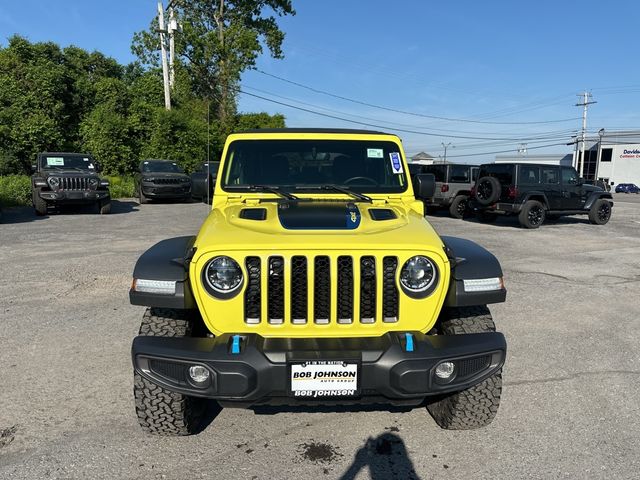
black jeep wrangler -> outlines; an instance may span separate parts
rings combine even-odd
[[[99,166],[91,155],[79,153],[68,153],[44,152],[37,155],[36,164],[32,165],[33,174],[31,178],[32,188],[32,200],[36,215],[42,216],[47,214],[48,206],[93,204],[97,205],[99,213],[104,214],[110,213],[111,207],[111,201],[108,181],[98,176]]]
[[[611,194],[598,187],[586,184],[573,167],[553,165],[524,163],[481,164],[479,175],[471,194],[470,206],[480,221],[489,222],[495,220],[497,215],[517,215],[521,225],[526,228],[538,228],[547,219],[556,219],[561,216],[587,214],[591,224],[604,225],[609,221],[612,211],[613,203]]]

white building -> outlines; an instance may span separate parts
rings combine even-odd
[[[429,165],[436,163],[443,163],[442,160],[435,159],[434,157],[429,154],[422,151],[410,157],[410,163]]]
[[[526,155],[516,154],[514,155],[499,155],[495,157],[495,163],[534,163],[552,165],[562,165],[571,166],[573,163],[573,155],[569,154],[542,154]]]
[[[640,131],[628,131],[608,132],[603,129],[598,137],[591,138],[587,145],[591,147],[585,151],[585,159],[583,171],[583,177],[588,180],[599,179],[609,184],[630,183],[640,185]],[[579,159],[576,167],[580,173],[581,167]]]

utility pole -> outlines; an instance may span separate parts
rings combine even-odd
[[[170,88],[169,81],[169,74],[168,70],[166,48],[165,35],[167,32],[164,21],[164,9],[162,1],[160,0],[157,5],[159,27],[158,32],[160,36],[161,51],[161,55],[163,74],[165,105],[166,110],[171,110]]]
[[[592,93],[585,91],[578,97],[582,96],[582,103],[575,104],[575,106],[581,106],[583,107],[581,140],[580,155],[579,159],[580,163],[580,169],[579,174],[582,179],[584,172],[584,156],[585,142],[587,123],[587,111],[588,105],[598,103],[592,100]]]
[[[447,149],[451,144],[451,142],[450,142],[446,144],[443,142],[441,142],[441,144],[444,148],[444,163],[446,163],[447,159]],[[452,148],[455,148],[455,146],[452,146]]]
[[[168,27],[169,43],[169,83],[172,90],[175,84],[175,71],[174,67],[175,53],[175,32],[179,30],[178,24],[174,14],[173,3],[174,2],[170,2],[168,9],[169,9],[169,23]]]

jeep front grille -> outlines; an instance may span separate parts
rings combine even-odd
[[[388,322],[397,322],[399,318],[399,293],[396,284],[397,258],[392,256],[378,258],[369,255],[358,257],[343,255],[334,259],[325,255],[310,257],[297,255],[286,258],[277,255],[264,258],[254,256],[246,257],[247,285],[244,294],[244,316],[246,324],[259,324],[265,321],[269,324],[276,325],[287,323],[298,325],[313,323],[320,325],[335,323],[342,324]],[[266,286],[266,302],[261,293]],[[289,308],[284,305],[288,296]],[[381,306],[377,302],[381,296]]]
[[[83,176],[65,176],[60,178],[60,189],[69,190],[89,190],[89,177]]]
[[[180,178],[155,178],[154,182],[152,183],[161,184],[169,184],[173,185],[176,184],[180,184],[182,183]]]

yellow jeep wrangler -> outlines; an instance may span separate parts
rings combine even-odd
[[[433,195],[433,175],[410,176],[399,137],[372,131],[324,129],[253,130],[228,136],[215,185],[212,209],[197,235],[163,240],[146,251],[136,263],[130,297],[131,304],[148,306],[132,347],[135,405],[141,427],[152,434],[185,435],[199,430],[208,400],[215,400],[222,406],[380,404],[426,407],[442,429],[471,429],[489,424],[497,413],[501,391],[501,374],[506,352],[505,338],[496,329],[487,305],[506,300],[501,268],[495,256],[471,241],[439,235],[424,218],[421,198]]]

